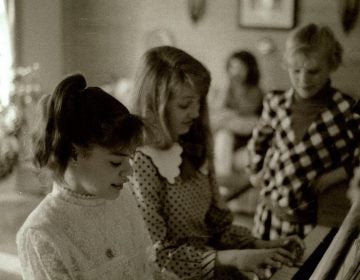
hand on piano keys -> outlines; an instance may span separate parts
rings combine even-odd
[[[297,239],[287,239],[284,241],[284,245],[282,247],[287,250],[292,254],[295,261],[295,264],[299,263],[301,260],[305,250],[305,246],[302,240],[296,236]]]
[[[295,279],[300,280],[309,278],[316,267],[322,256],[332,240],[336,232],[336,228],[332,229],[327,227],[317,226],[305,239],[305,244],[306,248],[303,255],[302,260],[305,263],[300,267],[284,267],[277,271],[271,278],[273,280],[286,280]]]
[[[218,265],[227,266],[231,266],[236,267],[239,271],[252,273],[259,277],[256,279],[266,279],[269,277],[266,275],[267,271],[266,267],[272,270],[281,268],[283,265],[292,266],[294,265],[295,261],[293,254],[287,250],[280,246],[280,247],[261,249],[252,249],[230,250],[218,251],[217,256],[217,260]]]
[[[354,257],[351,253],[351,249],[356,247],[354,240],[360,240],[360,167],[355,169],[354,176],[351,181],[348,196],[352,202],[352,206],[345,218],[339,229],[320,226],[317,226],[305,239],[306,248],[303,259],[305,260],[304,265],[299,268],[291,268],[285,267],[277,271],[271,278],[272,280],[303,279],[318,280],[337,279],[359,279],[360,275],[352,275],[353,271],[345,268],[347,264],[342,262],[347,261],[353,266],[360,267],[360,261],[358,256]],[[355,272],[359,273],[360,268]]]
[[[293,262],[295,264],[302,260],[301,259],[303,255],[305,249],[305,245],[303,240],[297,236],[293,235],[288,237],[275,240],[268,241],[260,240],[255,241],[255,248],[260,249],[280,248],[280,247],[286,250],[291,253]]]
[[[276,270],[282,268],[284,265],[288,267],[296,267],[302,265],[302,257],[304,253],[305,249],[305,245],[302,239],[295,235],[288,237],[270,241],[260,240],[255,241],[255,247],[258,248],[274,249],[277,248],[285,251],[289,259],[285,262],[280,262],[281,266],[279,267],[268,265],[262,267],[262,272],[254,275],[253,280],[264,279],[269,279]]]

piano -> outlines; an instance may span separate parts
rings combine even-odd
[[[306,248],[303,258],[304,262],[301,267],[284,267],[277,271],[271,278],[271,280],[308,280],[360,280],[360,201],[353,204],[340,227],[338,228],[330,228],[321,226],[317,226],[304,240]]]

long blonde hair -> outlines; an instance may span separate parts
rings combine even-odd
[[[135,114],[139,115],[145,119],[146,125],[145,135],[144,139],[146,144],[160,149],[165,149],[169,147],[176,141],[171,135],[167,120],[166,108],[172,93],[177,92],[184,84],[192,86],[200,96],[200,114],[199,119],[195,120],[189,132],[181,136],[179,141],[184,150],[183,155],[185,161],[189,161],[193,167],[198,168],[208,159],[212,157],[212,147],[208,116],[207,100],[207,95],[210,85],[211,80],[210,73],[203,64],[193,57],[185,52],[177,48],[168,46],[163,46],[150,49],[144,54],[135,79],[135,82],[130,110]]]

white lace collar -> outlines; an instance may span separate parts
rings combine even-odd
[[[180,174],[180,166],[182,162],[182,158],[181,155],[184,149],[177,143],[176,143],[168,149],[164,150],[153,148],[155,147],[145,146],[138,148],[139,151],[150,157],[153,163],[156,167],[161,176],[165,178],[170,184],[174,184],[176,179]],[[207,174],[207,165],[206,162],[199,170],[202,174]]]

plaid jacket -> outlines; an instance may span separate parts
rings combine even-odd
[[[332,90],[332,100],[325,110],[312,122],[301,141],[295,143],[295,137],[291,121],[291,107],[295,91],[291,89],[285,92],[272,92],[265,97],[263,111],[258,126],[254,129],[252,137],[247,145],[250,153],[250,162],[248,168],[251,174],[256,174],[262,170],[263,174],[261,190],[261,197],[269,200],[290,215],[309,210],[316,198],[311,187],[312,182],[324,173],[343,165],[351,166],[354,159],[359,157],[358,143],[360,134],[360,115],[353,111],[355,102],[352,98],[336,90]]]

